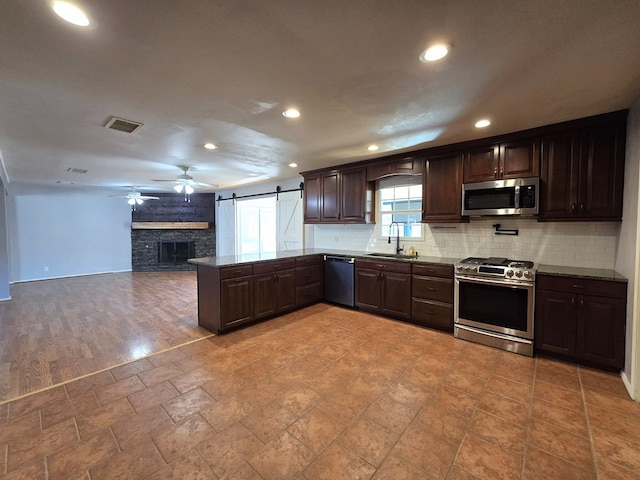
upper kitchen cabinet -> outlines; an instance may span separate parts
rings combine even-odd
[[[426,157],[423,178],[423,210],[422,221],[435,223],[468,222],[468,217],[461,217],[461,190],[464,152],[459,151]]]
[[[411,156],[398,159],[388,160],[381,162],[377,162],[371,165],[367,166],[367,181],[375,181],[389,176],[400,175],[422,175],[424,162],[423,157]]]
[[[539,221],[567,221],[618,220],[622,219],[622,205],[626,127],[626,113],[624,118],[617,118],[612,122],[599,125],[586,126],[544,136],[542,140],[541,205]]]
[[[464,156],[463,183],[471,183],[503,179],[534,177],[539,175],[539,140],[534,138],[526,138],[497,144],[480,146],[467,149]]]
[[[356,167],[303,173],[304,180],[304,223],[370,223],[372,212],[373,185],[366,180],[366,167]]]

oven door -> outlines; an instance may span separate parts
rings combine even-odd
[[[534,283],[503,280],[498,280],[460,276],[456,276],[454,292],[454,320],[456,324],[474,327],[485,330],[532,340],[533,336],[534,302]]]

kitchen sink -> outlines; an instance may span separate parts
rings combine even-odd
[[[417,257],[414,255],[401,254],[385,253],[368,253],[367,256],[381,257],[390,258],[409,259],[413,259]]]

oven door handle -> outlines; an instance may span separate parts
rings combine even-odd
[[[484,335],[495,338],[505,340],[509,340],[513,341],[514,337],[513,336],[482,330],[482,335]],[[456,324],[456,327],[465,330],[473,332],[478,332],[478,330],[460,324]],[[533,342],[532,340],[520,337],[516,337],[518,342],[528,344],[532,344]]]
[[[497,285],[505,287],[524,288],[533,288],[534,283],[524,282],[498,280],[488,279],[479,279],[470,277],[462,276],[456,276],[455,278],[457,282],[464,282],[480,284],[486,284]]]

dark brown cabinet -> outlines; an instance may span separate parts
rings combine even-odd
[[[439,223],[450,222],[459,222],[468,221],[468,217],[461,217],[461,191],[463,163],[463,152],[452,152],[426,158],[423,179],[423,209],[422,222],[434,222]]]
[[[495,180],[538,176],[540,163],[539,150],[539,141],[535,139],[521,139],[498,144],[474,147],[466,150],[464,158],[463,179],[464,183],[471,183]]]
[[[624,368],[626,290],[627,283],[567,277],[562,277],[539,275],[537,281],[535,329],[535,351],[550,353],[568,359],[595,366],[618,370]]]
[[[295,259],[295,301],[296,307],[300,307],[312,304],[322,300],[323,296],[322,275],[323,271],[322,256],[318,255],[303,257]]]
[[[392,159],[381,162],[377,162],[367,166],[367,181],[375,181],[389,176],[398,175],[418,175],[422,174],[424,161],[422,157],[416,156],[407,157],[398,159]]]
[[[304,223],[366,223],[371,221],[371,214],[373,190],[373,186],[366,181],[366,167],[356,167],[337,170],[330,170],[303,174],[304,178]]]
[[[289,260],[265,262],[255,264],[253,281],[254,287],[254,317],[256,320],[287,311],[295,308],[295,292],[294,259]]]
[[[451,266],[412,264],[412,322],[422,325],[451,332],[453,331],[453,270]]]
[[[612,123],[567,131],[542,137],[541,206],[539,219],[545,221],[621,220],[622,208],[626,120],[619,120]]]
[[[362,309],[397,318],[409,319],[411,315],[411,264],[404,262],[391,262],[363,260],[357,259],[355,270],[355,288],[356,294],[355,305]]]

